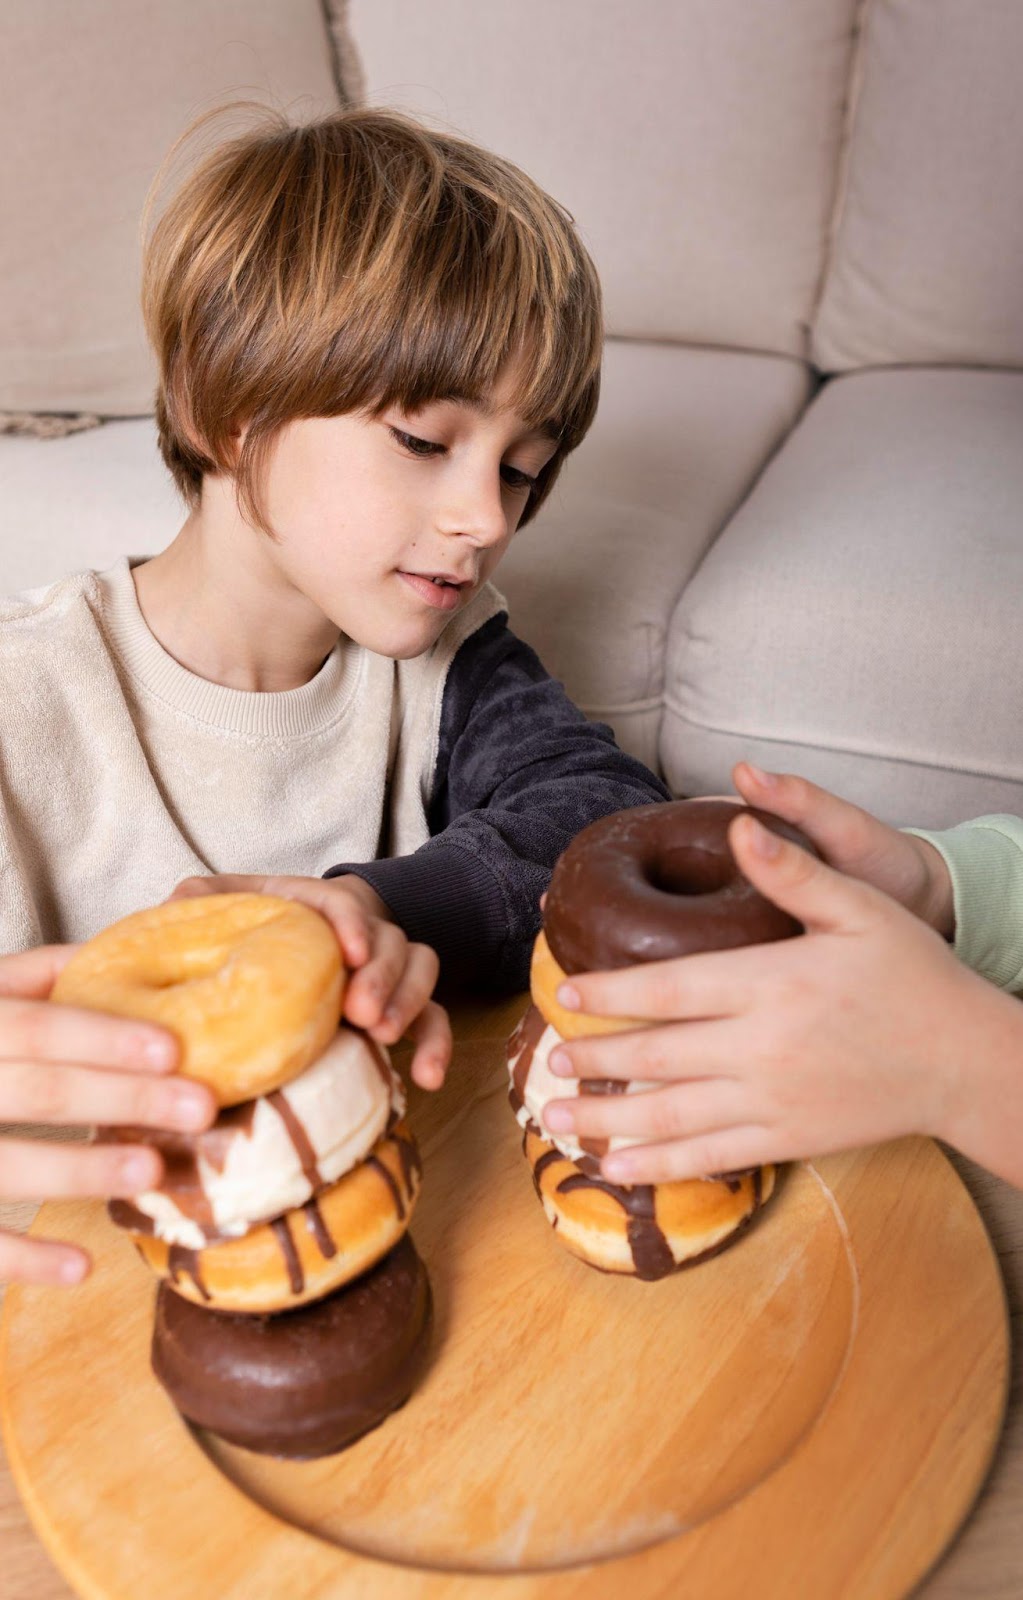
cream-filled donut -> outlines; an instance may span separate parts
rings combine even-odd
[[[342,1026],[321,1056],[301,1074],[274,1092],[222,1112],[208,1130],[192,1135],[137,1128],[116,1129],[117,1139],[156,1145],[164,1156],[165,1178],[160,1188],[137,1195],[133,1206],[151,1221],[155,1237],[196,1251],[212,1241],[242,1237],[255,1225],[297,1208],[363,1161],[383,1134],[405,1111],[405,1093],[383,1050],[361,1032]]]
[[[657,1084],[636,1080],[590,1080],[556,1077],[550,1069],[549,1056],[558,1044],[565,1042],[557,1029],[547,1023],[538,1008],[532,1005],[509,1040],[508,1059],[511,1103],[521,1128],[538,1132],[570,1160],[586,1166],[588,1156],[594,1163],[610,1151],[650,1141],[639,1137],[585,1138],[580,1140],[571,1134],[549,1132],[544,1124],[544,1112],[549,1102],[585,1094],[609,1094],[636,1093],[658,1088]]]

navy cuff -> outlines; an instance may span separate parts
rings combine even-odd
[[[468,851],[437,842],[411,855],[336,866],[324,874],[325,879],[352,873],[370,884],[386,903],[394,920],[412,941],[430,945],[439,956],[443,981],[460,985],[471,983],[492,989],[501,967],[508,930],[508,912],[500,885],[491,870]]]

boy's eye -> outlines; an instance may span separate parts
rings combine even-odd
[[[398,443],[411,454],[420,457],[428,457],[443,453],[444,447],[436,443],[415,436],[391,426],[388,430]]]
[[[445,453],[446,447],[438,443],[421,438],[388,424],[389,432],[398,444],[410,454],[421,459],[429,459]],[[502,479],[507,487],[514,491],[531,493],[537,488],[538,479],[511,465],[502,465],[501,470]]]
[[[520,469],[509,466],[502,466],[501,471],[505,482],[510,489],[519,491],[532,492],[537,488],[538,479],[527,474]]]

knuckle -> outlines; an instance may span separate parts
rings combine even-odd
[[[46,1048],[53,1021],[53,1013],[48,1011],[39,1003],[14,1001],[6,1010],[6,1017],[10,1042],[19,1051],[29,1057],[41,1055]]]
[[[423,982],[428,984],[431,991],[439,975],[440,965],[438,954],[428,945],[416,943],[409,946],[409,961],[410,965],[414,963],[419,970]]]
[[[715,1136],[710,1136],[691,1141],[689,1145],[687,1164],[693,1172],[702,1177],[708,1177],[727,1172],[737,1165],[734,1154],[730,1151],[726,1140]]]
[[[30,1062],[14,1070],[14,1100],[22,1109],[22,1116],[27,1122],[58,1123],[66,1121],[71,1106],[65,1075],[60,1071],[49,1066]]]

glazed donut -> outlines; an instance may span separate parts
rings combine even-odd
[[[593,823],[574,838],[556,864],[545,904],[543,944],[538,939],[531,980],[534,1003],[565,1039],[638,1026],[636,1020],[597,1018],[563,1010],[554,996],[566,974],[621,968],[711,950],[719,950],[791,937],[802,931],[800,923],[765,898],[740,874],[728,844],[728,829],[736,816],[748,811],[771,831],[817,854],[809,840],[796,828],[767,813],[717,799],[656,804],[621,811]]]
[[[112,1200],[107,1207],[113,1221],[133,1234],[139,1253],[155,1273],[180,1295],[213,1310],[265,1315],[290,1310],[324,1297],[367,1270],[403,1237],[419,1192],[421,1171],[417,1146],[406,1125],[400,1122],[378,1142],[368,1158],[302,1206],[269,1223],[259,1224],[243,1236],[194,1250],[155,1237],[150,1220],[128,1201]]]
[[[344,990],[344,976],[337,939],[326,920],[307,906],[269,895],[240,893],[175,900],[125,917],[84,944],[59,975],[51,996],[54,1001],[151,1021],[171,1030],[181,1042],[180,1074],[209,1084],[223,1108],[273,1091],[304,1070],[325,1048],[338,1026]]]
[[[158,1294],[152,1352],[153,1371],[180,1412],[195,1424],[249,1450],[302,1461],[344,1449],[406,1401],[426,1365],[432,1321],[431,1293],[425,1269],[407,1236],[365,1275],[339,1292],[288,1315],[269,1319],[210,1312],[161,1286]]]
[[[704,1179],[628,1187],[613,1185],[568,1158],[559,1148],[532,1128],[524,1134],[523,1151],[531,1166],[537,1195],[558,1238],[573,1254],[602,1271],[653,1281],[716,1255],[739,1237],[774,1190],[775,1170],[772,1165],[714,1180]]]
[[[210,1128],[194,1134],[127,1126],[102,1130],[101,1137],[112,1142],[149,1144],[160,1150],[165,1168],[160,1188],[135,1196],[132,1204],[152,1222],[155,1237],[198,1251],[210,1243],[245,1234],[255,1224],[297,1208],[354,1167],[405,1109],[405,1092],[383,1049],[363,1033],[343,1025],[318,1059],[299,1076],[271,1094],[222,1111]]]

